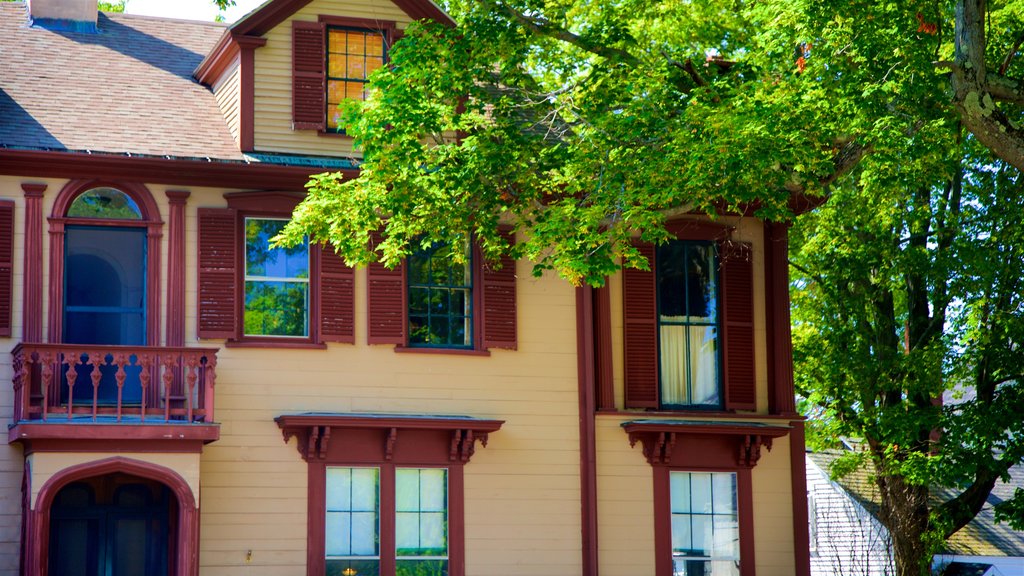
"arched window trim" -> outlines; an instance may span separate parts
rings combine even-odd
[[[50,258],[48,328],[47,341],[58,344],[63,338],[64,266],[66,226],[80,224],[96,226],[145,227],[147,236],[146,305],[147,324],[146,329],[146,342],[148,346],[160,345],[161,242],[164,224],[160,217],[160,211],[150,191],[141,183],[94,179],[70,180],[61,190],[55,200],[49,221]],[[142,212],[143,220],[130,220],[68,217],[68,211],[76,198],[82,194],[96,188],[113,188],[125,193],[135,202]]]

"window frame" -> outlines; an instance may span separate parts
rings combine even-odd
[[[668,472],[669,480],[669,514],[671,539],[675,539],[674,527],[671,521],[678,515],[685,515],[690,517],[699,516],[708,516],[713,517],[719,515],[714,508],[714,498],[713,494],[714,484],[712,479],[711,512],[699,512],[690,507],[691,511],[684,513],[678,513],[673,510],[672,475],[677,474],[685,474],[690,475],[691,485],[690,495],[692,504],[692,474],[729,475],[734,478],[735,494],[734,507],[732,511],[736,518],[736,532],[737,542],[735,563],[740,564],[740,549],[739,542],[740,538],[739,515],[739,473],[734,471],[683,470],[670,468]],[[691,558],[696,561],[712,562],[716,560],[715,556],[699,557],[677,556],[674,543],[671,548],[673,571],[677,558]],[[730,558],[724,560],[734,560]],[[691,530],[691,539],[693,532]]]
[[[412,269],[411,261],[413,253],[404,260],[404,282],[405,302],[404,306],[405,342],[402,348],[420,351],[428,350],[454,352],[470,352],[483,350],[482,343],[482,331],[480,310],[482,305],[480,283],[481,270],[478,264],[483,260],[476,243],[470,240],[467,250],[467,259],[465,265],[468,269],[470,281],[468,286],[429,284],[420,284],[414,285],[411,279]],[[414,288],[439,289],[469,289],[469,335],[467,344],[448,344],[412,343],[411,330],[412,313],[411,306],[411,293]],[[451,320],[453,314],[449,310],[447,319]],[[430,316],[429,311],[426,317],[429,321]]]
[[[690,247],[695,246],[707,247],[713,249],[715,270],[713,275],[715,296],[715,312],[714,323],[690,322],[666,322],[662,320],[661,290],[658,288],[663,268],[658,254],[663,245],[655,246],[655,261],[653,265],[656,285],[655,300],[656,340],[658,387],[658,409],[664,411],[705,411],[720,412],[725,409],[724,344],[722,325],[723,307],[723,299],[720,273],[722,262],[719,243],[708,239],[674,238],[668,242],[684,245],[684,260],[689,252]],[[664,402],[665,390],[662,356],[662,330],[663,326],[681,326],[685,328],[696,326],[714,326],[716,345],[715,354],[715,371],[717,398],[716,404],[672,404]],[[686,395],[692,399],[693,393],[693,373],[689,366],[690,339],[687,335],[687,346]]]
[[[345,414],[300,414],[279,416],[275,419],[287,443],[293,436],[297,438],[295,446],[307,464],[307,576],[323,576],[326,565],[325,542],[326,518],[326,472],[328,467],[379,467],[380,576],[394,576],[397,558],[395,536],[396,508],[395,475],[398,468],[447,468],[448,576],[465,576],[465,514],[464,467],[474,454],[477,440],[486,445],[489,433],[499,430],[504,421],[479,419],[461,416],[424,416]],[[341,439],[332,441],[332,435]]]
[[[282,339],[286,341],[300,342],[313,340],[313,333],[314,317],[312,313],[313,302],[314,264],[315,257],[312,244],[306,241],[307,251],[306,255],[308,276],[304,279],[297,277],[283,278],[258,276],[251,280],[248,271],[248,244],[246,234],[246,224],[248,220],[277,221],[286,222],[290,220],[290,216],[274,216],[260,215],[247,212],[239,212],[239,219],[242,238],[240,254],[241,254],[239,300],[241,308],[240,322],[238,331],[240,340]],[[246,333],[245,323],[246,305],[246,285],[250,282],[281,282],[301,284],[306,284],[306,297],[305,334],[300,336],[284,335],[250,334]]]
[[[388,65],[390,61],[390,51],[391,47],[401,34],[395,21],[327,15],[318,15],[318,22],[321,26],[323,31],[323,90],[324,104],[322,128],[317,131],[318,136],[349,137],[342,128],[330,128],[328,118],[329,103],[328,99],[330,78],[329,73],[329,29],[343,29],[373,33],[380,33],[383,37],[383,65]]]

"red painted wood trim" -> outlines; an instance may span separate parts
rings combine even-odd
[[[229,208],[249,212],[260,212],[268,214],[289,215],[304,198],[304,193],[284,191],[253,191],[251,192],[231,192],[222,194]]]
[[[719,292],[722,302],[720,313],[719,328],[722,339],[721,354],[723,370],[724,396],[724,409],[730,410],[756,411],[757,392],[755,340],[753,250],[749,243],[721,241],[719,245]]]
[[[35,453],[94,453],[111,452],[112,442],[116,444],[118,452],[171,454],[185,454],[189,453],[200,454],[205,444],[215,441],[215,439],[172,439],[160,438],[148,440],[141,440],[130,437],[130,432],[125,431],[121,438],[95,439],[80,439],[73,436],[63,439],[25,440],[20,442],[25,456]],[[214,437],[218,434],[207,434]],[[192,436],[198,435],[192,432]]]
[[[238,340],[232,339],[226,340],[224,344],[224,348],[252,348],[275,349],[303,349],[322,350],[327,349],[327,345],[322,343],[313,342],[308,339],[298,339],[295,342],[290,339],[256,338],[254,337],[246,337]]]
[[[597,479],[596,456],[596,428],[595,415],[596,409],[594,299],[594,290],[589,287],[578,287],[576,293],[577,329],[578,398],[580,448],[581,516],[581,542],[583,575],[597,576],[599,571],[598,554]]]
[[[193,72],[193,78],[198,82],[210,88],[216,84],[239,52],[239,46],[229,30],[225,30],[214,47],[204,58]]]
[[[239,35],[261,35],[265,34],[300,9],[308,4],[312,0],[276,0],[268,3],[257,11],[237,22],[230,29],[232,34]],[[394,3],[413,19],[430,18],[448,26],[455,26],[454,21],[429,0],[400,0]]]
[[[151,452],[163,452],[168,451],[164,446],[175,442],[208,443],[219,439],[219,425],[215,424],[144,424],[140,423],[124,424],[79,423],[69,424],[57,423],[51,419],[46,423],[32,421],[16,423],[8,432],[8,443],[20,442],[32,444],[34,450],[41,451],[65,450],[90,441],[97,441],[102,449],[110,449],[110,442],[116,442],[118,449],[125,449],[125,443],[134,443],[134,447],[142,451]],[[104,448],[101,442],[108,442]]]
[[[307,576],[323,576],[325,568],[325,552],[326,478],[326,464],[309,461],[307,468],[307,559]]]
[[[370,19],[366,18],[352,17],[346,17],[322,14],[318,16],[318,22],[330,26],[338,26],[356,28],[361,28],[370,31],[379,31],[386,34],[385,40],[390,40],[393,33],[397,26],[395,21]]]
[[[155,184],[236,188],[303,190],[311,175],[331,171],[320,167],[285,166],[274,164],[249,163],[241,161],[213,161],[204,159],[151,157],[79,152],[10,150],[0,149],[0,174],[29,177],[114,179],[121,178]],[[337,170],[349,178],[358,177],[359,171],[355,169]]]
[[[470,356],[487,357],[491,356],[490,350],[476,349],[446,348],[418,347],[412,347],[401,345],[396,345],[393,350],[397,353],[402,353],[436,355]]]
[[[703,219],[699,220],[691,219],[676,219],[665,223],[666,230],[679,240],[700,240],[707,241],[722,240],[728,237],[735,228],[735,227],[718,222],[714,222]]]
[[[759,420],[777,420],[786,421],[793,420],[792,416],[755,414],[739,414],[732,412],[727,412],[708,410],[693,410],[687,411],[677,410],[673,411],[665,410],[660,410],[656,412],[641,412],[625,410],[598,411],[598,417],[620,418],[625,417],[635,418],[640,417],[648,420],[665,419],[681,419],[706,421],[711,420],[718,421],[722,420],[749,421],[753,418]]]
[[[9,337],[13,335],[14,278],[14,259],[15,221],[16,205],[13,199],[0,200],[0,337]]]
[[[449,516],[448,520],[449,538],[449,576],[464,576],[465,572],[465,507],[464,466],[460,465],[448,466],[448,492]]]
[[[27,342],[42,342],[43,336],[42,320],[43,316],[42,294],[43,290],[43,216],[42,197],[48,185],[23,183],[22,187],[25,199],[24,273],[23,282],[22,339]]]
[[[240,149],[244,152],[254,151],[255,147],[254,121],[255,99],[255,82],[254,57],[255,49],[266,44],[266,39],[261,37],[242,36],[234,38],[240,47],[239,130],[239,139]]]
[[[769,355],[769,395],[770,413],[793,417],[797,415],[795,404],[795,394],[793,376],[792,344],[789,292],[788,253],[788,233],[789,225],[784,223],[765,223],[766,267],[766,310],[768,317]]]
[[[604,286],[594,289],[593,308],[595,339],[597,402],[596,410],[601,411],[615,410],[614,378],[612,340],[611,303],[610,290],[607,285],[607,277]]]
[[[379,545],[380,559],[380,574],[386,576],[395,574],[396,564],[396,541],[395,534],[396,520],[395,499],[396,476],[395,465],[380,465],[380,535]],[[452,540],[449,522],[449,547]]]
[[[624,404],[626,408],[647,409],[658,409],[660,395],[658,327],[657,318],[656,253],[654,245],[643,243],[636,246],[649,263],[650,269],[646,271],[628,267],[622,271],[623,301],[623,319],[624,375],[625,385]]]
[[[178,501],[178,523],[177,548],[173,562],[176,567],[175,576],[195,576],[198,572],[198,545],[199,511],[196,498],[187,482],[175,471],[158,465],[119,456],[69,467],[54,475],[40,488],[32,515],[31,543],[27,546],[31,573],[41,576],[46,576],[48,568],[49,522],[49,511],[55,497],[61,488],[74,481],[118,472],[130,474],[162,483],[170,489]]]
[[[669,468],[660,467],[653,470],[654,537],[655,559],[655,576],[673,576],[673,571],[671,535],[671,493]]]
[[[810,555],[806,471],[805,426],[803,420],[796,420],[791,422],[792,430],[790,437],[790,462],[793,508],[793,520],[795,576],[810,576]]]
[[[752,470],[747,468],[737,470],[737,504],[739,519],[740,557],[740,576],[756,576],[756,566],[754,528],[753,524],[754,514],[752,486]]]
[[[64,246],[65,224],[71,219],[67,218],[67,211],[76,197],[83,192],[98,187],[111,187],[122,191],[135,201],[142,213],[143,220],[121,222],[113,221],[89,220],[89,224],[144,225],[147,229],[147,326],[146,331],[147,345],[159,345],[160,308],[159,304],[160,284],[160,243],[162,224],[158,207],[148,189],[143,185],[136,182],[94,179],[79,179],[69,181],[58,194],[49,219],[50,229],[50,268],[48,340],[52,343],[62,342],[64,270]]]
[[[170,204],[168,231],[168,243],[167,322],[166,345],[174,347],[185,346],[185,294],[186,286],[185,277],[186,273],[185,252],[186,247],[185,226],[185,213],[187,200],[191,193],[183,190],[167,190],[166,195]]]
[[[437,430],[452,431],[460,429],[472,430],[478,434],[494,432],[500,429],[505,420],[498,420],[437,416],[350,414],[312,414],[281,415],[275,418],[275,422],[284,430],[291,428],[308,428],[318,426],[337,428],[386,429],[396,428],[400,430]]]

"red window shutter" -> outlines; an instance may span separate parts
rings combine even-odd
[[[482,344],[484,348],[493,348],[516,349],[517,345],[516,263],[514,259],[507,255],[503,255],[498,263],[486,262],[479,258],[480,266],[482,314]],[[501,233],[510,247],[514,243],[514,232],[509,231]]]
[[[368,306],[368,344],[405,344],[406,318],[406,289],[404,263],[390,270],[378,262],[373,262],[368,267],[368,284],[367,288]],[[372,241],[375,245],[380,242],[380,235],[374,233]]]
[[[659,370],[657,328],[657,309],[655,267],[655,250],[653,245],[644,243],[636,245],[640,252],[650,262],[651,271],[643,271],[631,268],[624,269],[622,275],[623,280],[624,342],[625,404],[626,408],[658,408]]]
[[[235,209],[198,208],[198,338],[236,338],[239,332],[238,281],[237,272],[241,239],[237,229],[238,217]]]
[[[0,336],[8,337],[12,335],[12,306],[13,258],[14,214],[15,206],[13,201],[1,201],[0,206]]]
[[[320,336],[323,341],[354,343],[354,272],[335,251],[331,245],[321,245],[320,250],[320,278],[319,282],[320,300]]]
[[[754,354],[754,298],[752,248],[749,244],[734,242],[720,243],[721,269],[720,275],[722,302],[722,317],[720,321],[723,344],[723,357],[725,392],[725,408],[732,410],[756,410],[756,384]]]
[[[293,21],[293,129],[312,129],[321,130],[325,129],[326,103],[325,64],[326,60],[325,41],[325,27],[321,22]]]

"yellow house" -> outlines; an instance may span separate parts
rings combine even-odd
[[[8,444],[0,453],[0,575],[367,575],[536,576],[808,575],[803,423],[794,408],[789,330],[786,226],[738,215],[713,222],[686,215],[670,223],[678,240],[645,250],[653,270],[618,273],[602,289],[576,288],[551,275],[533,278],[527,262],[485,263],[473,252],[466,266],[451,266],[445,246],[415,254],[398,269],[350,269],[326,247],[269,248],[268,242],[301,198],[308,175],[331,170],[357,178],[359,161],[349,139],[336,133],[333,112],[341,98],[362,96],[367,73],[386,62],[388,48],[415,18],[452,22],[431,0],[270,0],[232,26],[99,13],[94,0],[0,2],[0,316],[1,376],[0,415],[8,425]]]

